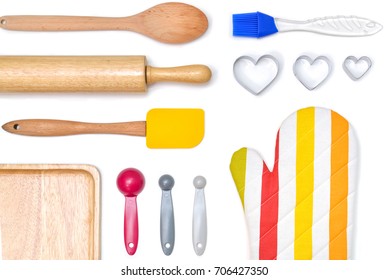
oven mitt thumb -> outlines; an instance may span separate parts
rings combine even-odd
[[[255,150],[244,147],[234,153],[231,160],[230,169],[244,209],[248,229],[251,259],[273,260],[278,259],[297,259],[301,260],[316,259],[350,259],[353,240],[353,227],[355,195],[357,180],[357,163],[358,151],[355,135],[347,120],[332,110],[311,107],[299,110],[288,117],[281,126],[277,135],[274,167],[269,169]]]

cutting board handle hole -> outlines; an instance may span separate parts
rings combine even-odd
[[[2,19],[0,22],[1,25],[4,25],[8,22],[4,19]]]
[[[20,125],[18,124],[14,124],[13,126],[14,130],[19,130],[20,129]]]
[[[171,244],[170,243],[166,243],[165,246],[168,250],[171,246]]]
[[[128,244],[129,248],[134,248],[134,242],[133,244],[132,242]]]

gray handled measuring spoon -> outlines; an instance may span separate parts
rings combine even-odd
[[[202,176],[198,176],[194,178],[193,183],[196,189],[195,191],[195,195],[193,211],[192,230],[192,240],[195,253],[199,256],[203,254],[205,250],[207,241],[207,224],[206,205],[205,201],[204,188],[206,184],[206,179]]]
[[[172,176],[166,174],[160,177],[159,181],[159,185],[162,190],[161,208],[160,221],[160,237],[162,249],[165,255],[170,255],[173,251],[175,239],[175,234],[174,215],[172,198],[171,194],[171,190],[173,187],[175,182]]]

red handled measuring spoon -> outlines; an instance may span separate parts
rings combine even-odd
[[[138,170],[134,168],[127,168],[120,172],[117,178],[117,186],[119,190],[125,197],[124,229],[124,238],[126,249],[129,255],[134,255],[137,249],[138,241],[138,218],[136,196],[144,189],[145,179],[142,173]]]

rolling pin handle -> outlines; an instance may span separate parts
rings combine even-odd
[[[166,68],[161,68],[149,66],[146,67],[146,84],[152,84],[158,82],[171,82],[194,83],[205,83],[209,81],[212,75],[210,68],[204,65],[189,65],[185,66],[182,66]]]

